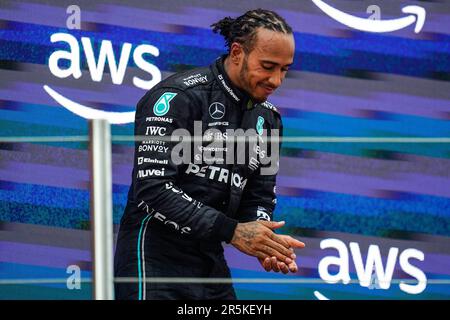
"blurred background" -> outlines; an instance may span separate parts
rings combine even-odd
[[[277,184],[278,203],[274,219],[288,222],[281,232],[293,235],[306,243],[307,248],[298,252],[299,273],[286,275],[266,273],[255,260],[227,245],[226,252],[239,299],[450,299],[450,1],[299,1],[174,1],[0,1],[0,299],[91,299],[92,262],[90,241],[88,123],[84,117],[97,111],[122,112],[126,120],[143,94],[156,83],[175,72],[209,64],[226,51],[222,37],[212,33],[209,26],[225,16],[235,17],[257,7],[275,10],[293,27],[296,44],[295,61],[282,87],[270,99],[282,113],[287,140],[283,145]],[[114,227],[116,232],[126,201],[133,161],[133,123],[112,124],[113,196]],[[356,17],[378,20],[412,19],[410,25],[385,33],[369,33],[341,24],[317,7],[319,2]],[[418,33],[414,32],[416,17],[401,11],[408,4],[426,9],[425,25]],[[369,285],[358,281],[365,272],[372,278]],[[361,140],[338,140],[345,137],[365,138]],[[348,283],[341,282],[347,275],[353,280]],[[239,282],[251,278],[255,283]],[[382,277],[388,285],[379,285]]]

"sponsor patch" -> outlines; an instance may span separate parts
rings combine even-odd
[[[178,93],[167,92],[162,95],[154,105],[153,110],[153,112],[155,115],[160,117],[166,115],[170,108],[170,102],[177,94]]]

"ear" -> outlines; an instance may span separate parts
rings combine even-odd
[[[231,63],[235,65],[240,65],[244,57],[244,50],[242,46],[242,45],[237,42],[233,42],[231,45],[230,51],[230,55],[229,53]]]

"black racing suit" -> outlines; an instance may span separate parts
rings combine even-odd
[[[248,134],[261,143],[271,137],[281,136],[282,123],[280,115],[274,106],[267,102],[254,104],[248,95],[233,86],[224,70],[223,63],[225,57],[221,57],[210,66],[172,75],[147,92],[137,104],[135,123],[135,136],[144,136],[145,140],[136,142],[132,181],[124,214],[121,220],[115,255],[115,277],[135,277],[139,281],[127,283],[116,282],[116,299],[236,299],[233,286],[227,283],[218,284],[204,283],[146,281],[148,277],[230,278],[230,272],[223,254],[222,240],[229,243],[233,236],[237,223],[259,220],[270,220],[276,203],[275,188],[276,173],[278,169],[279,139],[267,147],[247,144],[253,151],[243,151],[230,141],[233,136],[227,129],[254,129]],[[184,133],[203,138],[200,142],[185,140],[188,148],[177,153],[188,159],[180,163],[173,159],[172,151],[180,150],[182,135],[175,141],[170,140],[177,133],[176,129],[184,129]],[[246,160],[236,161],[243,153]],[[273,161],[268,164],[269,152]]]

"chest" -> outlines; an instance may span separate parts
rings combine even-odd
[[[185,169],[185,174],[226,184],[235,184],[243,187],[246,179],[260,167],[260,158],[265,156],[264,146],[263,129],[271,128],[271,122],[267,110],[259,106],[249,109],[240,108],[234,104],[218,101],[211,101],[202,105],[202,112],[194,122],[192,130],[194,139],[191,145],[192,152],[191,157],[191,162]]]

